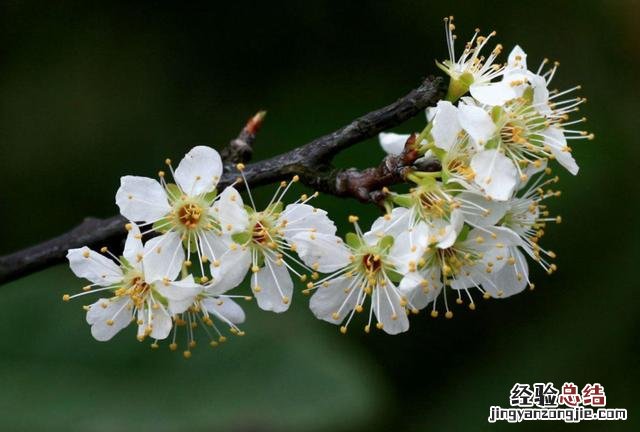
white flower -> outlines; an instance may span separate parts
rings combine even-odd
[[[466,291],[472,310],[476,307],[469,289],[476,288],[487,297],[500,291],[491,275],[502,269],[506,264],[510,247],[519,244],[519,237],[507,228],[502,227],[478,228],[462,233],[451,246],[445,248],[432,246],[424,249],[424,253],[418,263],[417,271],[406,274],[400,284],[400,289],[410,303],[419,309],[423,308],[432,303],[432,317],[438,316],[437,299],[442,292],[446,311],[445,317],[450,318],[454,315],[449,307],[446,286],[458,291],[456,302],[463,303],[461,292]]]
[[[356,216],[349,217],[356,227],[356,233],[350,233],[347,237],[348,245],[335,238],[308,238],[309,249],[316,248],[329,252],[322,255],[333,262],[318,261],[319,269],[328,264],[330,269],[336,269],[333,273],[315,283],[309,282],[306,292],[315,291],[310,301],[310,307],[315,316],[334,324],[344,324],[340,327],[341,333],[346,333],[348,325],[356,312],[363,312],[366,299],[370,298],[369,318],[364,331],[369,332],[373,317],[376,316],[376,327],[390,334],[397,334],[408,330],[409,326],[407,315],[410,311],[417,311],[398,289],[397,284],[403,271],[408,271],[415,266],[420,250],[416,245],[417,239],[426,235],[424,231],[419,232],[409,227],[409,217],[406,209],[394,209],[394,213],[376,220],[369,232],[363,234],[358,225]]]
[[[506,297],[519,293],[528,286],[534,288],[529,279],[529,271],[527,261],[523,251],[538,263],[550,274],[556,270],[556,265],[547,261],[556,257],[555,252],[544,249],[540,245],[540,240],[544,233],[544,228],[547,222],[561,222],[561,217],[549,217],[549,212],[541,202],[546,198],[559,195],[559,192],[550,189],[544,190],[547,185],[557,183],[557,177],[544,180],[544,175],[540,175],[521,195],[504,202],[480,201],[475,197],[469,199],[475,199],[478,204],[492,210],[485,215],[467,216],[467,222],[479,227],[490,227],[496,224],[509,229],[520,237],[520,241],[508,247],[505,256],[506,265],[488,277],[494,282],[488,287],[487,292],[493,297]]]
[[[245,211],[237,193],[232,187],[226,188],[221,195],[217,197],[216,186],[222,173],[222,164],[219,154],[213,149],[203,146],[196,146],[187,153],[174,172],[168,159],[167,163],[172,170],[176,184],[167,184],[164,172],[159,172],[160,182],[146,177],[126,176],[121,178],[121,185],[116,194],[116,201],[122,215],[133,221],[144,222],[143,226],[153,226],[148,231],[154,230],[163,234],[151,241],[155,247],[163,250],[172,257],[169,263],[173,267],[166,269],[168,274],[176,268],[180,268],[185,261],[189,266],[191,253],[196,253],[204,277],[204,265],[205,261],[216,262],[218,258],[212,254],[213,244],[221,232],[232,233],[246,229],[243,225]],[[219,198],[224,203],[215,205]]]
[[[212,243],[213,251],[219,258],[219,263],[212,268],[213,288],[226,290],[242,282],[247,272],[251,270],[251,288],[260,308],[267,311],[284,312],[289,308],[294,285],[290,273],[294,273],[301,280],[306,280],[306,276],[297,271],[293,263],[306,270],[305,265],[291,253],[297,251],[297,240],[304,234],[315,236],[334,235],[336,228],[325,211],[312,206],[307,203],[318,194],[308,196],[304,195],[294,203],[284,206],[282,199],[292,184],[298,181],[298,175],[290,182],[282,182],[271,201],[263,211],[257,211],[250,192],[252,207],[250,211],[234,216],[245,229],[232,235],[218,235],[216,241]],[[244,179],[243,168],[241,163],[239,169]],[[220,198],[220,204],[224,205],[225,199]]]
[[[72,271],[79,277],[89,280],[92,284],[84,287],[82,293],[63,297],[64,301],[96,292],[105,292],[109,294],[87,307],[87,321],[91,326],[91,332],[96,340],[107,341],[136,318],[138,327],[138,339],[143,340],[147,335],[156,340],[165,339],[169,334],[173,325],[171,316],[183,312],[190,306],[203,287],[195,282],[191,274],[180,281],[175,280],[178,272],[172,272],[168,277],[166,269],[172,267],[168,261],[172,258],[167,253],[159,253],[151,240],[143,247],[138,227],[132,224],[126,242],[123,256],[119,258],[112,256],[114,261],[86,247],[69,250],[67,256]],[[109,252],[103,247],[102,252]]]
[[[451,77],[448,96],[448,100],[455,100],[468,91],[470,87],[482,85],[491,81],[502,74],[503,66],[493,63],[502,50],[502,46],[498,44],[485,59],[481,52],[488,42],[496,33],[492,32],[485,37],[479,35],[480,30],[476,29],[475,33],[471,40],[467,42],[461,55],[457,59],[455,53],[455,43],[456,37],[453,33],[455,27],[452,16],[444,19],[449,59],[441,63],[437,62],[438,67]]]

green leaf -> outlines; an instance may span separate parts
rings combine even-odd
[[[204,199],[207,203],[211,203],[214,201],[218,194],[217,188],[214,189],[214,190],[204,195]]]

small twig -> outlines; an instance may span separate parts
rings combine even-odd
[[[227,146],[220,150],[221,157],[225,163],[225,171],[232,171],[237,163],[245,163],[252,159],[253,151],[253,145],[255,141],[257,133],[261,127],[266,115],[266,111],[260,111],[249,119],[239,134],[237,138],[233,139]]]
[[[300,175],[304,183],[311,187],[318,188],[327,193],[339,196],[352,196],[364,201],[377,201],[376,193],[382,186],[403,180],[397,164],[388,156],[381,167],[361,171],[353,170],[337,170],[331,166],[331,161],[336,154],[352,145],[370,138],[411,118],[439,100],[443,93],[443,79],[428,77],[420,86],[390,105],[364,115],[338,130],[318,138],[300,147],[272,158],[247,165],[244,172],[248,182],[255,186],[271,183],[296,174]],[[0,283],[4,283],[64,261],[67,249],[88,246],[94,248],[122,241],[125,235],[125,219],[119,215],[106,219],[88,218],[76,228],[55,238],[11,254],[0,257]],[[257,128],[244,127],[238,138],[231,143],[227,156],[232,161],[241,161],[251,155],[251,148]],[[218,185],[219,190],[229,185],[237,179],[235,171],[226,171]]]

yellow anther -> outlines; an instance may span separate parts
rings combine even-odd
[[[66,302],[70,300],[70,296],[69,294],[65,294],[62,296],[62,300]]]
[[[242,172],[245,168],[245,165],[242,163],[238,163],[236,166],[236,168],[237,170]]]
[[[183,356],[186,360],[187,359],[191,358],[192,354],[191,351],[187,350],[183,352]]]

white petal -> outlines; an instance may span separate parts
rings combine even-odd
[[[380,239],[386,236],[393,236],[394,238],[402,232],[408,230],[412,222],[412,212],[403,207],[397,207],[392,210],[391,215],[377,218],[372,225],[370,230],[364,234],[363,238],[366,243],[370,245],[374,245],[378,243]]]
[[[141,263],[140,261],[143,255],[144,250],[139,228],[136,223],[130,223],[131,227],[128,233],[125,244],[123,252],[123,257],[135,268],[141,270]]]
[[[386,287],[378,286],[374,289],[374,295],[372,296],[373,308],[374,313],[378,320],[383,326],[383,330],[387,333],[393,335],[409,330],[409,323],[405,308],[400,303],[400,297],[395,287],[388,285]]]
[[[171,317],[162,304],[156,303],[159,305],[158,309],[151,309],[151,319],[149,322],[149,309],[145,308],[138,309],[138,320],[143,323],[138,325],[138,336],[140,337],[146,334],[147,330],[151,327],[150,337],[154,339],[161,340],[166,338],[170,334],[173,324]]]
[[[552,110],[549,105],[549,92],[547,87],[547,83],[546,79],[539,75],[531,74],[529,78],[531,85],[533,88],[533,105],[537,111],[543,114],[547,115],[552,113]]]
[[[307,232],[303,232],[296,235],[292,238],[291,245],[295,247],[297,253],[302,261],[308,266],[317,271],[324,273],[330,273],[346,266],[350,264],[351,251],[347,248],[339,237],[333,235],[319,234]]]
[[[166,192],[159,182],[151,178],[134,176],[125,176],[121,178],[121,185],[116,194],[116,202],[122,215],[128,219],[134,221],[142,221],[146,222],[155,221],[167,215],[171,209],[169,205]]]
[[[222,297],[207,297],[202,300],[201,301],[202,306],[210,313],[217,317],[224,322],[228,321],[234,324],[242,324],[245,320],[245,314],[242,308],[233,299]]]
[[[206,290],[212,294],[221,294],[238,286],[244,279],[251,266],[251,252],[249,248],[245,246],[236,245],[230,246],[222,253],[218,254],[216,262],[212,262],[211,269],[213,280],[213,285]]]
[[[553,154],[558,162],[572,174],[574,175],[578,174],[579,168],[571,154],[568,148],[567,143],[562,130],[553,126],[551,126],[541,133],[545,138],[545,144],[549,145]]]
[[[70,267],[76,276],[86,279],[101,286],[108,286],[123,280],[123,272],[115,262],[92,250],[87,247],[69,250],[66,257],[69,261]]]
[[[379,141],[382,148],[387,154],[394,155],[399,155],[403,152],[406,142],[410,136],[409,134],[405,134],[387,133],[384,132],[379,134]]]
[[[527,56],[526,54],[519,45],[516,45],[509,54],[508,59],[507,68],[510,70],[514,69],[525,70],[527,69]]]
[[[298,233],[306,231],[329,235],[334,235],[336,231],[335,224],[328,216],[326,211],[307,204],[289,204],[282,212],[279,216],[277,221],[278,225],[283,226],[284,235],[288,242]]]
[[[217,151],[207,146],[196,146],[189,151],[181,161],[175,171],[175,180],[185,194],[192,196],[210,192],[214,189],[218,182],[222,173],[222,161]]]
[[[450,215],[449,220],[443,219],[436,219],[427,224],[428,232],[428,239],[430,244],[435,243],[437,248],[446,249],[453,245],[464,224],[464,217],[462,212],[458,210],[454,210]]]
[[[248,228],[249,222],[249,218],[246,210],[244,206],[242,198],[236,189],[232,187],[226,187],[220,195],[218,200],[213,204],[213,214],[218,220],[222,229],[226,233],[231,234],[244,231]]]
[[[158,282],[154,285],[157,292],[164,296],[168,301],[168,309],[171,314],[177,314],[185,312],[194,302],[197,295],[203,290],[203,286],[195,282],[192,275],[189,275],[181,281],[169,282]]]
[[[174,232],[170,232],[151,239],[145,244],[144,249],[143,267],[146,282],[151,283],[167,278],[172,281],[177,277],[185,258],[185,254],[183,248],[180,234]]]
[[[460,124],[473,140],[482,146],[492,137],[496,130],[496,126],[488,113],[483,109],[479,107],[465,104],[460,104],[458,110]]]
[[[444,150],[449,151],[458,138],[458,135],[462,129],[458,119],[458,109],[448,101],[440,101],[437,105],[438,110],[433,120],[431,134],[434,140],[436,146]]]
[[[272,262],[271,259],[265,257],[265,266],[252,276],[252,288],[259,307],[264,310],[280,313],[286,311],[289,307],[293,290],[293,283],[289,274],[288,270],[284,264],[278,265]]]
[[[470,93],[474,98],[483,104],[493,106],[502,106],[508,101],[513,99],[519,96],[512,86],[508,82],[502,81],[501,82],[482,84],[472,84],[470,87]]]
[[[412,228],[404,231],[395,237],[394,243],[389,253],[389,256],[397,272],[403,275],[409,273],[411,268],[415,268],[419,260],[424,253],[427,246],[428,234],[428,230],[427,226],[424,222],[420,222]]]
[[[334,324],[340,324],[355,307],[358,299],[359,286],[356,284],[357,279],[353,277],[347,277],[343,276],[328,281],[326,286],[320,285],[311,298],[309,306],[314,315],[318,318]]]
[[[509,199],[512,195],[519,178],[517,170],[513,162],[498,150],[493,149],[482,151],[473,156],[470,165],[475,173],[474,181],[487,195],[493,199],[503,201]]]
[[[495,285],[485,284],[483,286],[490,295],[495,298],[505,298],[519,293],[525,289],[528,284],[528,265],[525,256],[516,248],[511,247],[509,255],[515,259],[515,264],[509,264],[505,265],[491,277]]]
[[[497,224],[505,215],[509,207],[508,202],[490,200],[477,193],[469,192],[464,192],[455,197],[462,203],[462,208],[465,212],[465,219],[470,223],[476,226],[489,227]]]
[[[405,296],[410,306],[419,310],[424,308],[438,296],[442,289],[442,282],[439,268],[429,268],[422,271],[409,274],[402,279],[399,288],[400,292]]]
[[[101,298],[90,306],[86,316],[87,323],[91,325],[91,332],[93,337],[99,341],[105,341],[109,340],[122,329],[128,326],[132,319],[132,309],[128,308],[130,300],[127,297],[110,299]]]

